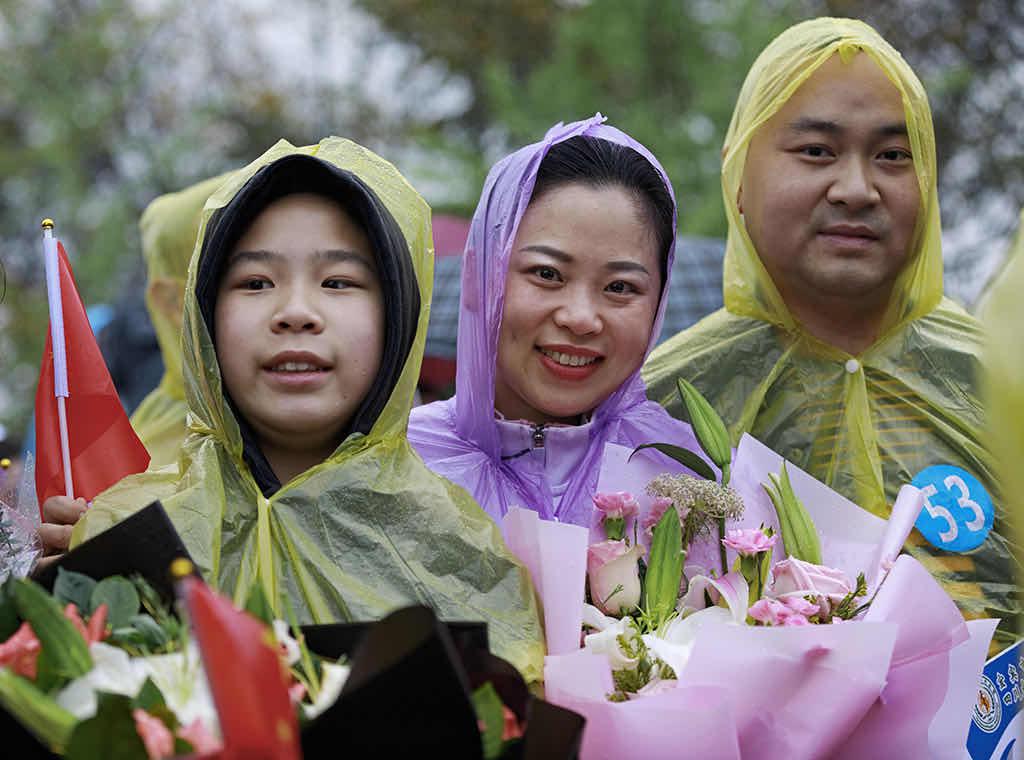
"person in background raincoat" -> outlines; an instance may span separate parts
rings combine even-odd
[[[1024,212],[1022,212],[1016,238],[1009,253],[1006,266],[987,298],[984,319],[990,337],[985,354],[985,397],[997,468],[1006,497],[1005,510],[1016,535],[1017,563],[1021,562],[1020,547],[1024,545],[1024,469],[1020,466],[1024,458],[1024,353],[1021,349],[1020,327],[1024,322],[1024,300],[1019,296],[1024,290]],[[1019,610],[1016,625],[1018,635],[1024,634],[1024,620]]]
[[[290,604],[302,623],[375,619],[407,604],[429,604],[442,619],[486,621],[493,651],[516,666],[530,682],[539,680],[543,645],[534,592],[525,569],[508,552],[494,523],[465,492],[431,473],[411,449],[404,434],[424,348],[432,278],[429,208],[392,165],[350,141],[329,137],[318,145],[298,148],[282,141],[249,166],[228,178],[207,201],[186,285],[182,344],[189,433],[183,445],[180,475],[167,468],[129,477],[99,496],[73,531],[73,547],[159,498],[206,579],[241,603],[254,583],[261,582],[278,615]]]
[[[794,25],[773,41],[754,62],[741,91],[723,147],[722,185],[729,228],[724,270],[724,308],[660,345],[643,368],[650,395],[677,416],[683,413],[673,393],[677,376],[693,382],[727,422],[735,442],[745,431],[872,513],[887,518],[899,487],[912,481],[929,494],[928,511],[918,522],[936,544],[915,529],[906,546],[945,586],[967,617],[1011,617],[1017,604],[1010,544],[1002,518],[1004,513],[987,439],[979,387],[981,328],[963,309],[944,297],[934,134],[925,90],[903,58],[869,26],[856,20],[820,18]],[[934,464],[956,469],[930,470]]]
[[[674,248],[675,205],[670,182],[652,153],[598,116],[551,129],[542,140],[514,152],[491,168],[473,219],[463,261],[455,397],[416,408],[410,417],[409,439],[430,468],[467,489],[497,521],[514,505],[537,511],[541,517],[590,527],[604,444],[612,442],[634,447],[648,442],[669,442],[698,451],[691,429],[648,400],[638,370],[660,333]]]
[[[131,416],[131,424],[151,456],[150,468],[154,468],[177,462],[186,432],[185,416],[187,411],[182,374],[181,344],[183,299],[188,263],[195,245],[203,207],[207,199],[230,174],[226,173],[200,182],[185,189],[158,197],[147,206],[140,221],[143,254],[147,265],[146,306],[155,331],[164,367],[163,375],[158,386],[145,397]]]

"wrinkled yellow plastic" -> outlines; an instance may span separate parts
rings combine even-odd
[[[1024,411],[1024,351],[1022,347],[1021,327],[1024,322],[1024,213],[1022,212],[1016,239],[1011,248],[1005,269],[992,289],[985,312],[985,322],[991,342],[985,355],[986,373],[985,395],[989,415],[992,444],[1001,481],[1004,487],[1006,511],[1016,537],[1018,570],[1023,559],[1019,550],[1024,544]],[[1018,612],[1017,633],[1024,633],[1024,621]],[[1018,574],[1018,585],[1023,578]]]
[[[183,330],[183,373],[189,432],[182,449],[180,478],[174,465],[129,477],[99,496],[73,533],[73,545],[93,536],[156,499],[161,499],[203,576],[241,603],[253,583],[261,580],[279,615],[290,605],[303,623],[376,619],[404,605],[428,603],[443,620],[485,620],[493,651],[516,666],[528,681],[540,681],[544,649],[536,601],[527,571],[511,556],[495,524],[463,490],[428,471],[406,440],[405,433],[425,344],[433,271],[430,208],[390,163],[350,141],[330,137],[317,145],[297,148],[282,140],[251,165],[227,178],[205,204],[198,241],[213,210],[225,206],[257,169],[285,155],[312,154],[360,177],[379,196],[401,227],[412,255],[422,302],[415,341],[393,394],[368,435],[350,435],[325,462],[297,476],[269,499],[263,497],[243,462],[240,430],[222,394],[218,363],[194,294],[199,244],[188,267]]]
[[[984,435],[984,412],[980,394],[982,326],[942,293],[941,227],[937,199],[935,148],[931,114],[923,87],[902,57],[869,26],[851,19],[820,18],[795,25],[774,40],[755,61],[741,91],[723,148],[722,187],[729,228],[724,267],[724,308],[658,346],[643,369],[649,395],[678,417],[684,414],[675,389],[675,377],[686,377],[706,396],[726,421],[735,442],[746,431],[872,513],[886,518],[899,488],[930,464],[952,464],[965,468],[984,484],[996,505],[996,526],[983,545],[969,554],[952,554],[931,548],[915,530],[907,547],[938,577],[968,617],[1009,617],[1016,606],[1010,544],[1006,536],[991,454]],[[870,55],[901,93],[921,199],[909,264],[897,280],[878,340],[857,358],[807,333],[789,311],[755,251],[736,203],[750,138],[821,64],[838,53],[845,61],[858,54]]]
[[[183,190],[158,197],[145,210],[140,222],[143,255],[147,266],[146,305],[155,330],[164,365],[164,373],[158,386],[144,398],[132,415],[131,423],[151,456],[151,468],[177,462],[186,432],[186,407],[181,365],[182,357],[181,340],[185,283],[189,261],[195,245],[204,204],[213,192],[230,175],[224,174],[195,184]]]

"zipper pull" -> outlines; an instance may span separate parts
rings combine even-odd
[[[533,427],[532,431],[533,449],[543,448],[545,444],[545,427],[546,423],[541,423]]]

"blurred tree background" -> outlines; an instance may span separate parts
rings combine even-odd
[[[299,145],[332,133],[349,137],[391,158],[439,211],[470,215],[488,166],[511,148],[539,138],[552,124],[601,112],[654,150],[676,184],[683,234],[720,237],[725,229],[718,176],[720,147],[736,95],[751,61],[771,38],[794,21],[819,15],[854,16],[870,22],[900,50],[925,82],[935,114],[947,259],[947,291],[970,307],[1001,259],[1024,198],[1024,0],[896,0],[883,4],[861,0],[563,0],[557,3],[534,0],[303,0],[286,4],[257,0],[197,4],[176,0],[0,0],[0,134],[0,260],[6,269],[6,295],[0,306],[0,424],[18,442],[30,415],[47,321],[38,224],[43,215],[55,218],[87,305],[110,304],[144,287],[137,220],[152,198],[253,159],[281,136]]]

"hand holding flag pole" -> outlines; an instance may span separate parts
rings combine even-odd
[[[54,375],[53,390],[57,403],[59,430],[64,479],[65,495],[74,500],[74,491],[67,421],[66,400],[68,396],[67,360],[57,245],[57,241],[53,236],[54,221],[46,217],[41,224],[43,231],[43,249],[46,278],[53,360],[53,371]]]

